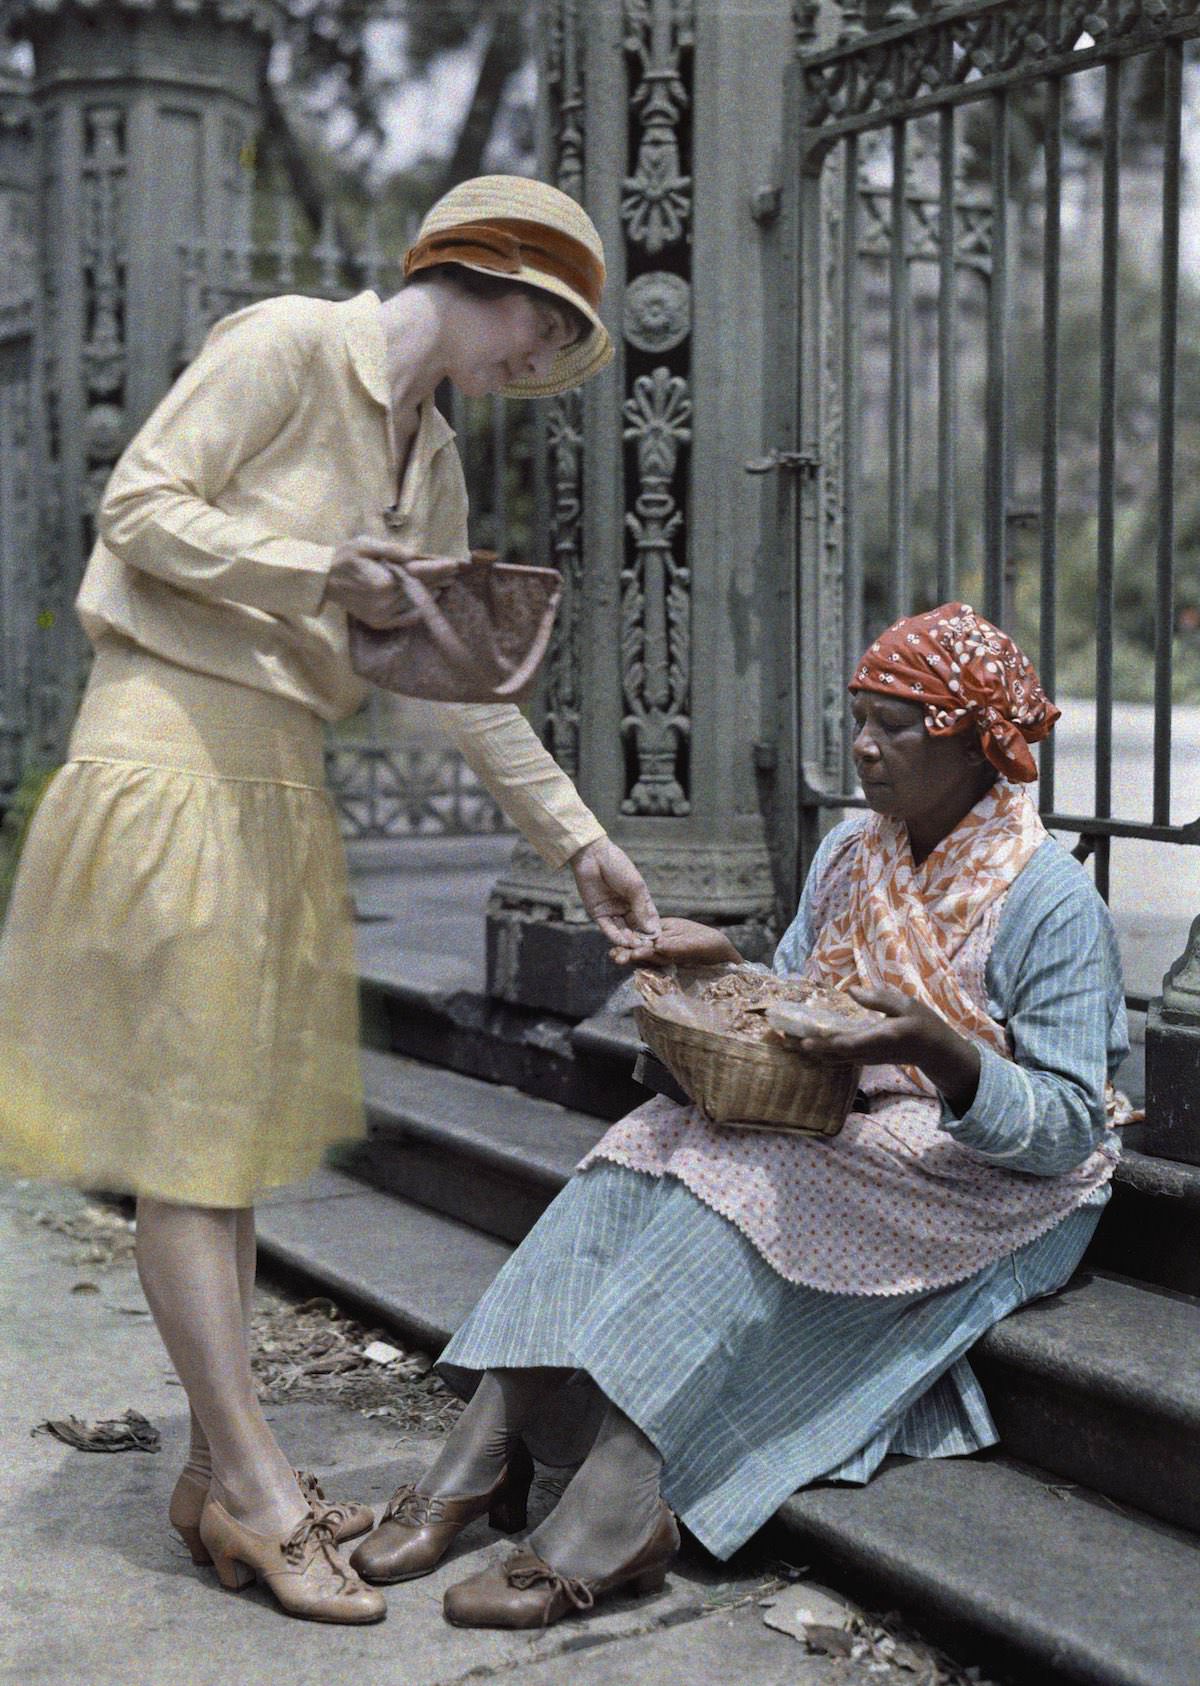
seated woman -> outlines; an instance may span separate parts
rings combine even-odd
[[[1118,1151],[1105,1111],[1109,1079],[1127,1048],[1119,959],[1109,914],[1079,865],[1046,832],[1022,784],[1037,777],[1028,744],[1046,737],[1059,715],[1011,639],[960,603],[894,625],[866,652],[852,679],[856,767],[869,807],[825,838],[774,967],[851,992],[885,1019],[805,1043],[864,1063],[862,1097],[840,1134],[828,1139],[712,1125],[694,1108],[657,1097],[611,1128],[519,1248],[440,1358],[440,1369],[471,1401],[427,1476],[399,1493],[353,1561],[366,1578],[389,1582],[429,1571],[465,1523],[489,1510],[498,1525],[521,1525],[530,1466],[523,1440],[542,1430],[564,1399],[602,1396],[603,1414],[590,1451],[552,1512],[509,1561],[449,1588],[444,1610],[459,1625],[540,1626],[615,1590],[660,1587],[679,1539],[668,1503],[711,1553],[725,1559],[797,1488],[821,1478],[865,1482],[888,1452],[933,1457],[976,1450],[998,1438],[965,1354],[986,1329],[1023,1302],[1061,1287],[1075,1269],[1097,1222]],[[705,963],[739,958],[721,933],[670,919],[652,950],[623,951],[622,960]]]

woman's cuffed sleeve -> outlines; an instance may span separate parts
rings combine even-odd
[[[982,1047],[979,1086],[970,1108],[957,1119],[947,1109],[942,1128],[998,1166],[1042,1176],[1060,1175],[1082,1164],[1094,1151],[1106,1128],[1105,1100],[1114,957],[1104,923],[1107,916],[1089,886],[1082,886],[1046,912],[1027,947],[1005,1003],[1013,1060]]]
[[[512,704],[446,704],[437,710],[449,737],[481,782],[531,845],[550,866],[561,867],[583,846],[605,836],[605,830],[578,794],[574,784],[553,759],[520,711]]]
[[[217,502],[239,469],[275,439],[293,416],[299,399],[304,353],[302,328],[292,300],[270,300],[217,323],[202,349],[124,452],[113,473],[97,519],[102,542],[122,561],[198,596],[223,598],[270,613],[317,613],[323,599],[333,548],[275,532],[259,520],[223,512]]]

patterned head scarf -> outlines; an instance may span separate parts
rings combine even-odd
[[[935,736],[955,735],[977,728],[983,755],[1009,781],[1030,782],[1037,778],[1037,768],[1027,746],[1046,739],[1061,714],[1043,691],[1034,667],[1012,639],[963,603],[951,603],[895,623],[866,650],[848,687],[851,692],[868,690],[924,705],[926,731]]]

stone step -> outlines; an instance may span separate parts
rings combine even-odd
[[[364,1046],[429,1062],[612,1121],[646,1098],[631,1078],[639,1043],[630,1017],[601,1012],[579,1022],[565,1016],[511,1006],[486,996],[481,966],[476,959],[400,947],[390,926],[373,932],[369,927],[359,931],[359,972]]]
[[[1126,1149],[1117,1167],[1113,1185],[1113,1194],[1088,1253],[1088,1262],[1104,1269],[1200,1297],[1200,1166],[1174,1162]]]
[[[511,1088],[399,1056],[367,1050],[362,1055],[370,1137],[344,1162],[363,1180],[513,1243],[521,1240],[605,1129],[604,1121]]]
[[[512,1250],[506,1244],[450,1218],[368,1186],[341,1171],[324,1168],[306,1182],[270,1194],[256,1209],[260,1260],[275,1276],[307,1291],[327,1293],[356,1316],[394,1331],[402,1339],[436,1356],[454,1329],[465,1319]]]
[[[982,1458],[893,1464],[865,1488],[816,1488],[790,1498],[779,1512],[783,1554],[885,1607],[899,1607],[969,1650],[1040,1686],[1060,1681],[1099,1686],[1195,1686],[1200,1640],[1195,1590],[1200,1572],[1200,1540],[1047,1474],[990,1455]],[[327,1169],[301,1187],[278,1192],[259,1207],[260,1248],[265,1265],[307,1289],[330,1293],[367,1320],[435,1353],[466,1315],[511,1250],[508,1246],[448,1217],[371,1188],[342,1173]],[[1100,1364],[1103,1330],[1126,1341],[1128,1301],[1117,1290],[1138,1286],[1107,1283],[1092,1311],[1083,1283],[1071,1306],[1071,1327],[1090,1330]],[[1149,1391],[1161,1383],[1178,1415],[1179,1390],[1140,1353],[1125,1356],[1130,1380],[1124,1402],[1131,1415],[1145,1410]],[[1048,1392],[1054,1390],[1050,1332],[1043,1318],[1028,1336],[1025,1363],[1041,1350]],[[1018,1368],[1011,1330],[1033,1314],[1027,1310],[1000,1327],[1011,1349],[999,1356]]]
[[[1194,1686],[1200,1674],[1200,1540],[1135,1512],[1118,1510],[1097,1496],[1007,1458],[990,1457],[896,1462],[859,1489],[831,1486],[806,1490],[785,1501],[779,1514],[794,1560],[879,1607],[896,1607],[950,1644],[986,1659],[986,1670],[1038,1686]]]
[[[1200,1298],[1086,1269],[1060,1293],[1027,1306],[995,1326],[975,1348],[971,1356],[1007,1452],[1168,1521],[1200,1533]]]

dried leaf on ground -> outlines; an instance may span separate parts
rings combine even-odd
[[[855,1649],[855,1643],[850,1633],[844,1628],[813,1623],[804,1625],[804,1637],[810,1650],[819,1654],[850,1657]]]
[[[378,1329],[370,1329],[339,1313],[331,1301],[321,1296],[297,1302],[275,1292],[261,1292],[252,1330],[253,1370],[263,1400],[273,1403],[304,1399],[328,1401],[393,1423],[400,1433],[447,1433],[461,1410],[461,1402],[431,1371],[432,1362],[427,1354],[402,1348]],[[396,1355],[386,1363],[373,1355],[382,1349]]]
[[[105,1268],[132,1258],[135,1246],[135,1227],[132,1219],[115,1209],[90,1201],[77,1210],[68,1212],[43,1209],[33,1214],[35,1223],[75,1243],[72,1262]]]
[[[804,1637],[809,1627],[829,1627],[846,1630],[857,1613],[854,1606],[838,1594],[815,1584],[802,1582],[794,1583],[769,1601],[763,1619],[767,1625],[798,1638]]]
[[[835,1591],[810,1582],[791,1579],[786,1565],[780,1567],[776,1587],[768,1598],[760,1598],[764,1623],[806,1644],[810,1652],[852,1661],[853,1669],[847,1680],[868,1677],[894,1686],[994,1686],[976,1665],[968,1667],[958,1664],[908,1630],[896,1612],[873,1617]]]
[[[89,1423],[72,1416],[65,1419],[48,1420],[34,1428],[34,1434],[46,1433],[80,1451],[112,1453],[127,1451],[159,1452],[161,1443],[159,1432],[149,1420],[133,1409],[127,1409],[120,1418]]]

